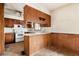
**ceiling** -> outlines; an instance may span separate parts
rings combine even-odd
[[[55,9],[68,4],[69,3],[37,3],[35,4],[39,4],[39,5],[44,7],[48,9],[49,11],[54,10],[55,10]],[[25,6],[25,3],[7,3],[5,4],[5,8],[7,8],[17,10],[22,11],[24,6]]]
[[[69,3],[37,3],[45,7],[49,10],[51,11],[61,7],[68,4]]]

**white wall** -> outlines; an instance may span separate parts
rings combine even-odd
[[[51,21],[52,19],[52,32],[63,33],[70,33],[79,34],[79,4],[71,4],[73,5],[66,6],[57,10],[56,9],[53,13],[52,11],[51,17],[52,15]]]
[[[41,11],[50,15],[50,11],[45,7],[44,7],[39,3],[28,3],[26,4],[36,9]]]

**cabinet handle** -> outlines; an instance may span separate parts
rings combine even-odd
[[[45,18],[39,17],[40,20],[45,21]]]

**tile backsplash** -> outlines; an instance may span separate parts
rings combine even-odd
[[[38,32],[51,32],[51,27],[42,27],[40,31]],[[35,31],[33,28],[25,28],[24,31],[28,32]]]
[[[51,32],[51,27],[42,27],[40,31],[38,32]],[[13,33],[14,31],[14,29],[12,28],[5,27],[4,29],[4,33]],[[24,28],[23,31],[26,32],[31,32],[35,30],[32,28]]]
[[[4,29],[4,33],[13,33],[14,32],[13,28],[11,28],[5,27]]]
[[[53,28],[49,27],[42,27],[43,29],[43,31],[47,32],[51,32],[51,29]]]

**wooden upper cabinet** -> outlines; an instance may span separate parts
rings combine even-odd
[[[24,21],[23,20],[19,20],[7,18],[4,18],[4,21],[5,25],[3,26],[11,28],[14,27],[14,24],[19,24],[24,25]]]
[[[14,23],[15,24],[20,24],[24,26],[24,21],[22,20],[16,20],[15,18]]]
[[[51,19],[50,15],[45,15],[45,23],[47,27],[50,27],[51,25]]]
[[[12,19],[5,18],[4,21],[5,19],[4,23],[5,21],[5,27],[13,27],[14,25],[14,20]]]
[[[49,15],[38,10],[31,7],[27,5],[24,7],[24,19],[26,23],[29,22],[31,22],[40,23],[42,27],[50,27],[51,25],[51,21],[50,17],[51,19],[50,15]],[[25,25],[26,25],[26,24],[25,23]]]
[[[27,21],[35,21],[36,19],[36,10],[26,5],[24,11],[24,19]]]
[[[38,15],[39,21],[43,27],[50,27],[51,25],[51,16],[40,11],[39,11]]]

